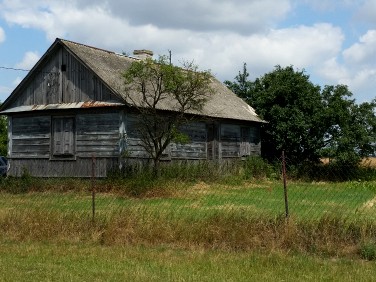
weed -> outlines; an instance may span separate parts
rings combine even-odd
[[[261,157],[253,156],[254,157],[249,157],[245,160],[243,165],[244,167],[244,177],[247,179],[257,178],[255,179],[269,178],[272,174],[272,166],[263,159]]]
[[[368,241],[361,243],[360,248],[360,255],[363,259],[367,260],[372,261],[376,260],[376,242],[373,240],[369,240],[371,241]]]

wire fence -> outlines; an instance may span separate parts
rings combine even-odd
[[[364,167],[359,169],[352,166],[342,165],[340,166],[327,164],[309,168],[309,173],[315,177],[303,177],[303,179],[296,178],[296,165],[287,162],[286,165],[291,172],[292,176],[290,180],[288,179],[289,175],[287,171],[287,191],[288,195],[286,204],[288,208],[287,216],[290,216],[301,219],[319,219],[325,217],[335,218],[353,221],[364,220],[376,222],[376,182],[374,178],[375,173],[374,168],[368,168]]]
[[[16,178],[1,179],[0,214],[12,211],[29,213],[33,211],[66,214],[74,214],[94,220],[122,214],[133,215],[144,219],[148,217],[163,218],[167,221],[184,218],[193,222],[203,218],[236,216],[247,219],[263,217],[267,218],[286,217],[298,220],[313,220],[331,217],[351,221],[363,220],[376,223],[376,168],[373,163],[365,163],[359,166],[341,165],[326,161],[320,164],[298,164],[284,156],[271,163],[258,158],[222,163],[203,163],[191,164],[183,163],[161,167],[161,175],[155,176],[152,171],[146,172],[139,169],[130,169],[115,173],[105,179],[95,177],[95,161],[93,157],[92,168],[93,173],[91,179],[39,179],[26,175]]]

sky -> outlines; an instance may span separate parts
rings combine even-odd
[[[376,98],[376,0],[189,0],[47,0],[0,0],[0,101],[4,101],[33,66],[56,39],[61,38],[120,53],[132,54],[134,49],[144,49],[153,50],[156,59],[159,55],[166,55],[171,51],[173,64],[178,64],[184,61],[192,61],[204,70],[209,70],[221,81],[228,80],[233,81],[246,62],[251,81],[273,70],[278,65],[283,67],[292,65],[297,70],[304,70],[310,77],[311,82],[321,86],[343,84],[347,85],[358,103],[371,101]]]

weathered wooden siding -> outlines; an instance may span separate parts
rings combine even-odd
[[[164,159],[185,159],[189,160],[200,159],[206,159],[210,160],[230,158],[237,158],[252,155],[260,155],[261,148],[260,143],[259,128],[251,125],[227,124],[207,124],[203,122],[193,122],[179,129],[190,137],[190,143],[182,144],[172,142],[165,151]],[[142,145],[140,137],[137,132],[137,115],[128,114],[124,119],[124,128],[126,142],[125,151],[127,156],[133,158],[148,158],[149,156]]]
[[[250,127],[250,141],[249,139],[250,147],[250,155],[261,155],[261,143],[260,128],[258,127],[252,126],[254,127]]]
[[[131,158],[148,158],[149,156],[148,154],[142,145],[139,133],[138,134],[137,126],[138,128],[137,122],[139,117],[137,115],[133,114],[126,114],[124,119],[125,121],[125,131],[126,137],[124,155]]]
[[[207,159],[210,160],[215,160],[219,158],[219,154],[220,150],[219,151],[220,142],[219,144],[218,124],[214,123],[215,124],[208,124],[207,127]]]
[[[201,122],[192,123],[191,123],[184,126],[180,129],[182,133],[186,134],[189,138],[189,142],[185,144],[174,143],[170,144],[170,150],[171,158],[178,159],[207,159],[207,149],[206,145],[207,143],[206,124]]]
[[[142,146],[140,137],[137,131],[137,121],[139,116],[121,110],[87,109],[47,114],[39,116],[21,115],[11,117],[9,124],[11,137],[9,154],[11,166],[10,174],[20,176],[25,168],[31,175],[38,176],[60,177],[64,176],[90,177],[92,173],[92,157],[96,158],[96,176],[106,176],[110,169],[116,168],[120,165],[119,161],[125,157],[135,160],[146,161],[150,157]],[[165,160],[213,160],[228,159],[260,154],[260,133],[259,128],[254,126],[225,123],[208,124],[204,122],[192,122],[180,128],[182,132],[188,135],[190,142],[185,144],[171,143],[165,152]],[[65,121],[69,121],[69,126],[63,126]],[[64,137],[68,130],[68,140]]]
[[[193,122],[184,126],[180,130],[189,137],[190,141],[186,144],[172,143],[165,149],[163,158],[164,160],[175,159],[206,159],[207,157],[206,138],[207,140],[206,131],[206,124],[201,122]],[[125,121],[126,142],[124,153],[131,158],[149,158],[148,154],[142,145],[142,141],[137,129],[138,116],[134,114],[127,114],[124,119]]]
[[[93,112],[87,113],[83,112],[74,114],[72,113],[65,115],[23,116],[13,117],[10,122],[11,140],[12,147],[9,153],[11,167],[10,174],[18,176],[21,175],[23,170],[27,170],[31,175],[38,176],[66,176],[87,177],[91,176],[92,157],[94,156],[96,160],[96,176],[106,176],[109,170],[114,168],[118,162],[119,156],[119,112],[115,111],[113,112]],[[69,155],[56,153],[55,142],[53,132],[53,121],[66,118],[76,123],[73,127],[72,138],[74,138],[75,149],[69,151]]]
[[[46,62],[39,70],[35,72],[31,78],[30,82],[23,88],[17,99],[10,107],[14,107],[24,105],[44,104],[53,103],[59,103],[60,96],[58,95],[61,91],[61,73],[59,69],[60,65],[58,58],[60,52],[56,52],[51,55],[51,59]]]
[[[60,48],[49,56],[44,65],[39,66],[39,68],[29,80],[25,87],[21,91],[17,99],[10,107],[14,107],[24,105],[39,105],[50,104],[69,103],[87,101],[120,101],[97,77],[94,73],[89,70],[64,48]]]
[[[110,113],[101,113],[81,114],[76,116],[76,126],[77,130],[76,135],[76,151],[78,157],[91,157],[93,154],[98,157],[118,157],[119,155],[119,113],[117,112]]]
[[[39,116],[33,117],[27,116],[29,117],[12,117],[12,127],[11,142],[12,146],[10,152],[10,156],[13,158],[50,158],[50,150],[51,116]]]
[[[32,175],[38,177],[92,177],[93,162],[92,158],[78,158],[74,161],[68,161],[64,160],[60,161],[55,160],[51,161],[48,159],[10,159],[10,174],[14,176],[21,176],[25,169]],[[118,158],[95,158],[95,168],[94,172],[96,177],[107,177],[108,172],[118,167]]]
[[[261,150],[260,137],[260,132],[258,127],[246,125],[226,124],[221,124],[220,135],[220,158],[226,158],[241,157],[253,155],[260,155]]]
[[[233,157],[239,157],[240,155],[240,126],[236,125],[226,124],[222,124],[220,129],[221,155],[222,158]]]

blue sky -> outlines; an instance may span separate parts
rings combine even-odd
[[[166,54],[171,49],[173,61],[177,63],[182,60],[194,60],[202,69],[210,69],[220,81],[233,79],[246,61],[251,80],[273,70],[276,65],[286,66],[291,64],[297,69],[304,69],[314,83],[322,86],[327,85],[346,84],[358,102],[372,101],[376,96],[376,0],[235,0],[231,1],[219,0],[192,0],[188,1],[164,0],[89,0],[0,0],[0,101],[4,101],[27,73],[18,69],[30,69],[54,41],[58,37],[118,52],[132,53],[134,49],[151,49],[156,54]]]

